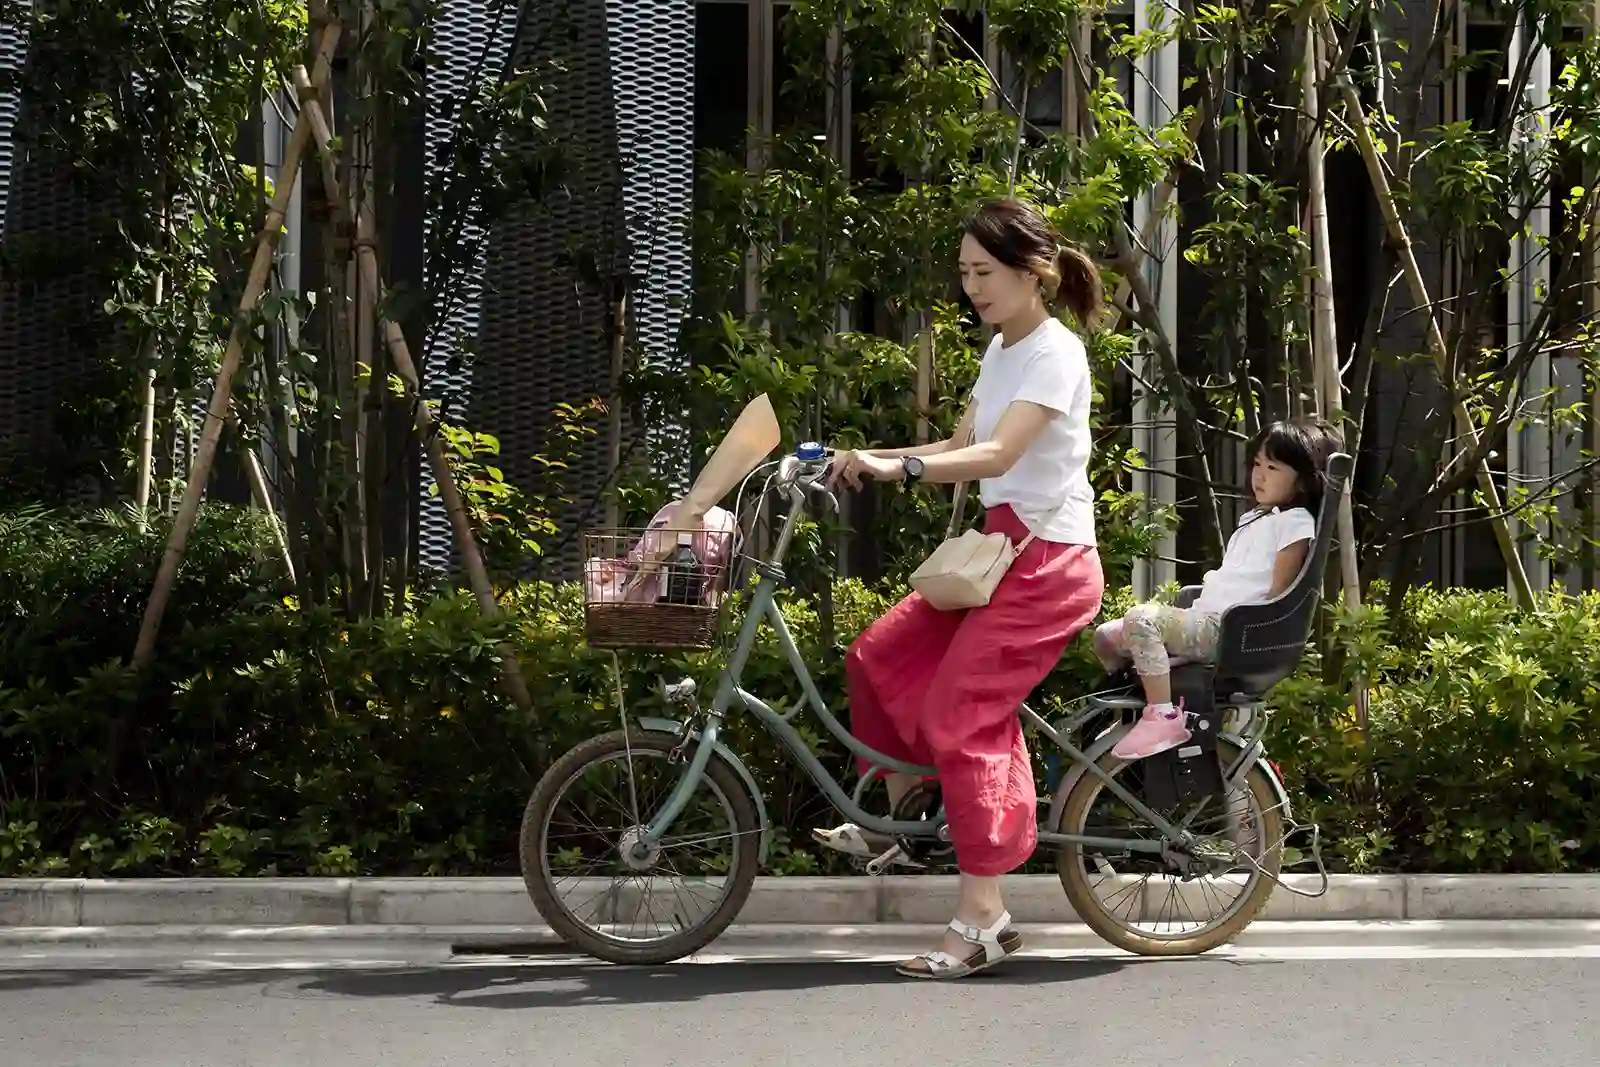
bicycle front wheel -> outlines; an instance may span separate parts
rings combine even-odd
[[[685,764],[675,757],[681,740],[670,733],[633,729],[600,735],[574,748],[555,763],[536,786],[525,811],[520,836],[520,870],[537,911],[567,944],[609,963],[654,965],[681,959],[708,945],[732,922],[749,896],[759,864],[760,820],[755,799],[729,762],[713,753],[700,786],[662,841],[645,850],[636,849],[644,830],[678,782]]]
[[[1283,857],[1283,812],[1264,770],[1254,764],[1240,788],[1205,799],[1186,827],[1200,838],[1196,856],[1179,862],[1169,857],[1073,845],[1058,849],[1058,871],[1066,894],[1080,918],[1104,940],[1127,951],[1150,956],[1198,955],[1230,942],[1251,923],[1273,893]],[[1158,832],[1091,774],[1079,778],[1063,804],[1056,832],[1081,836],[1154,839]],[[1099,766],[1136,796],[1141,795],[1137,763],[1126,763],[1106,754]],[[1183,820],[1198,805],[1190,803],[1158,812],[1169,821]],[[1238,747],[1220,741],[1218,754],[1226,767],[1239,756]]]

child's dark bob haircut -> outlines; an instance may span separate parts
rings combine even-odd
[[[1325,470],[1329,456],[1337,449],[1338,442],[1331,429],[1313,420],[1297,419],[1276,422],[1264,428],[1247,448],[1246,469],[1253,465],[1258,455],[1263,455],[1269,460],[1289,467],[1297,474],[1296,493],[1286,507],[1305,507],[1315,518],[1319,517],[1325,481]]]

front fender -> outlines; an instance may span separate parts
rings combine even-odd
[[[713,746],[714,753],[727,762],[741,779],[754,799],[758,814],[760,830],[760,838],[758,854],[759,863],[764,867],[767,861],[772,837],[772,828],[762,793],[754,777],[740,758],[719,740]],[[675,720],[653,717],[642,717],[637,720],[640,726],[647,730],[668,733],[681,738],[686,730],[684,723]],[[692,739],[699,740],[701,732],[694,730],[689,732]]]
[[[1247,745],[1240,736],[1230,733],[1222,733],[1218,737],[1233,744],[1248,756],[1242,766],[1247,767],[1254,763],[1261,767],[1271,785],[1286,822],[1292,822],[1290,798],[1278,774],[1264,755],[1264,748],[1259,740]],[[1065,803],[1072,790],[1088,771],[1086,764],[1076,763],[1067,771],[1052,798],[1048,827],[1052,832],[1058,827]],[[1090,761],[1097,763],[1133,728],[1131,723],[1119,723],[1100,735],[1083,751]]]

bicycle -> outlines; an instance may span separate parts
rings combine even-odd
[[[839,507],[825,483],[826,449],[810,443],[750,476],[769,471],[756,516],[775,499],[787,499],[788,511],[766,558],[750,560],[758,577],[709,707],[702,707],[692,678],[661,687],[680,717],[628,719],[616,660],[620,728],[583,742],[556,760],[534,789],[524,814],[519,843],[522,874],[537,911],[565,943],[613,964],[663,964],[693,954],[720,936],[744,905],[773,838],[759,784],[742,760],[719,739],[724,720],[740,707],[777,738],[844,818],[895,842],[865,865],[868,875],[879,875],[898,865],[923,868],[953,858],[936,781],[914,788],[886,818],[867,812],[862,802],[870,783],[889,770],[933,778],[934,769],[901,763],[858,742],[826,705],[779,611],[776,596],[797,524],[813,500]],[[1052,795],[1041,797],[1039,848],[1055,850],[1058,876],[1077,915],[1106,942],[1139,955],[1195,955],[1228,943],[1251,923],[1280,883],[1287,838],[1305,832],[1322,885],[1308,897],[1327,891],[1318,827],[1294,824],[1288,794],[1264,750],[1265,692],[1294,669],[1308,638],[1337,502],[1350,468],[1348,455],[1332,458],[1315,544],[1295,584],[1273,602],[1236,607],[1224,615],[1217,663],[1174,666],[1174,689],[1193,711],[1194,739],[1182,749],[1128,764],[1109,754],[1144,704],[1130,678],[1078,698],[1075,712],[1050,723],[1025,703],[1018,708],[1025,726],[1057,748]],[[586,606],[591,647],[668,649],[711,646],[721,605],[716,596],[686,602],[606,603],[591,599]],[[742,686],[740,678],[763,623],[769,626],[800,686],[801,698],[781,712]],[[791,722],[807,707],[852,754],[872,764],[851,793],[823,766]],[[572,833],[557,838],[552,831],[575,784],[593,769],[620,772],[626,781],[575,794]],[[671,920],[652,937],[634,936],[640,916],[664,899]],[[588,813],[602,796],[622,807],[622,825],[602,828]],[[1225,887],[1239,893],[1212,919],[1195,914]],[[589,895],[580,911],[568,906],[557,892],[564,886]],[[704,898],[707,916],[689,923],[683,907]],[[731,549],[723,574],[699,576],[712,587],[743,557]],[[660,767],[658,789],[648,791],[639,771]],[[1225,804],[1219,816],[1200,818],[1219,797]],[[614,531],[596,536],[596,543],[631,536]],[[593,559],[616,559],[615,549],[594,551]],[[1162,919],[1169,905],[1189,920]],[[551,863],[576,868],[559,876]],[[683,871],[672,858],[688,852]],[[725,843],[728,855],[706,853]]]

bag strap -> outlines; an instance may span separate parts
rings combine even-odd
[[[955,484],[953,495],[953,506],[951,518],[946,534],[946,540],[954,539],[961,530],[966,500],[971,482],[965,481]],[[957,448],[964,448],[976,443],[975,420],[968,430],[965,440]],[[1028,535],[1016,548],[1018,555],[1027,548],[1036,536],[1030,527]],[[1051,521],[1065,509],[1069,501],[1064,499],[1050,514]]]
[[[953,495],[953,508],[946,534],[946,541],[955,538],[960,531],[964,515],[965,505],[971,481],[963,481],[955,484]],[[975,425],[969,425],[967,437],[957,448],[968,447],[975,443]]]

